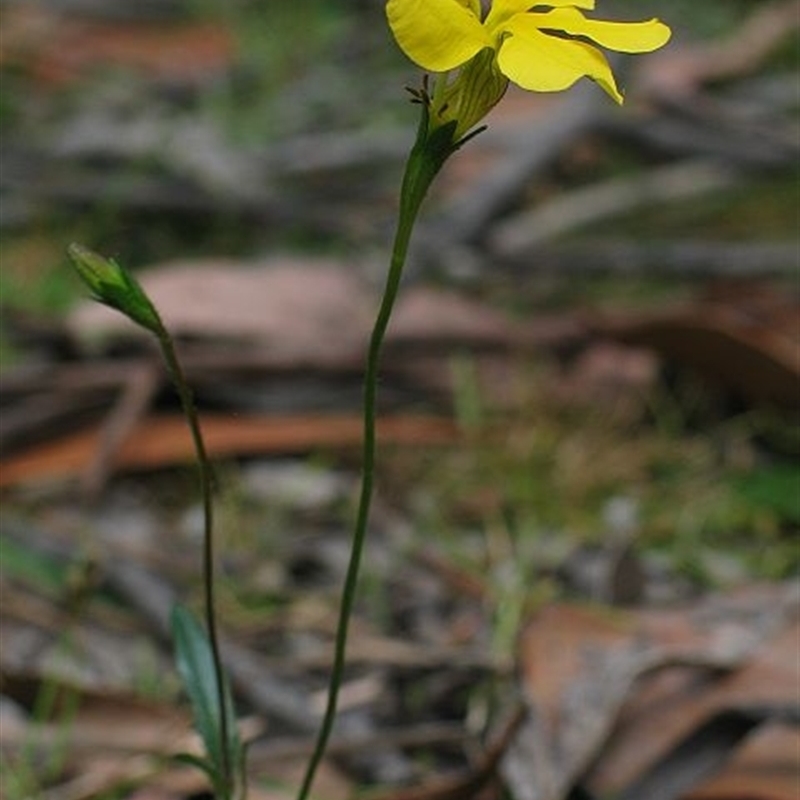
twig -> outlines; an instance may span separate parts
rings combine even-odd
[[[513,712],[497,737],[489,746],[477,766],[466,775],[453,778],[447,778],[420,786],[376,795],[372,800],[469,800],[477,795],[480,790],[484,788],[495,775],[500,762],[526,716],[526,709],[520,704]]]
[[[735,170],[715,162],[704,160],[691,160],[657,168],[630,178],[616,178],[566,193],[544,205],[518,214],[497,225],[489,237],[489,246],[492,252],[501,257],[508,257],[587,225],[656,204],[673,202],[720,191],[736,185],[742,179]]]
[[[107,416],[101,432],[98,447],[91,462],[84,471],[81,481],[83,491],[88,498],[97,498],[109,478],[113,460],[120,446],[146,413],[163,381],[161,371],[155,364],[143,363],[126,377],[117,401]]]
[[[659,239],[643,241],[615,238],[611,239],[593,237],[532,247],[522,247],[515,252],[498,256],[499,264],[515,273],[522,270],[526,271],[579,274],[603,272],[620,275],[655,274],[683,277],[766,277],[795,276],[798,265],[798,243],[794,241],[750,241],[734,242],[707,240],[669,240]]]

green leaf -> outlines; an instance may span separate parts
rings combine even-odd
[[[178,605],[172,611],[172,628],[176,651],[176,664],[192,707],[196,728],[203,741],[208,758],[208,771],[219,795],[231,796],[232,786],[225,786],[225,750],[232,772],[242,761],[242,751],[229,687],[223,678],[228,741],[223,743],[216,676],[211,648],[205,631],[190,611]]]
[[[188,753],[178,753],[171,757],[173,761],[195,767],[208,775],[213,784],[217,783],[219,779],[215,773],[213,765],[205,758]]]

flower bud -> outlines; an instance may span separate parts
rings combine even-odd
[[[137,324],[157,334],[163,327],[157,311],[139,284],[131,274],[111,259],[106,258],[74,242],[68,248],[68,253],[78,274],[91,291],[94,299],[119,311]]]

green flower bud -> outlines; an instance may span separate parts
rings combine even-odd
[[[106,258],[74,242],[68,248],[68,253],[77,272],[96,300],[119,311],[137,324],[157,335],[163,328],[160,318],[155,308],[140,285],[131,274],[111,259]]]

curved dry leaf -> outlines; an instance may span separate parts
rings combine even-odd
[[[800,397],[800,350],[797,346],[797,332],[800,328],[800,306],[795,299],[774,293],[762,287],[743,286],[740,290],[686,307],[655,313],[595,320],[590,326],[595,333],[629,344],[654,350],[671,363],[693,369],[703,377],[718,383],[752,403],[767,403],[795,411]]]
[[[361,353],[370,328],[374,302],[372,293],[352,267],[330,260],[293,259],[286,257],[251,264],[223,259],[172,262],[137,272],[137,276],[173,336],[213,341],[252,343],[277,358],[317,364]],[[68,329],[80,340],[87,342],[140,335],[132,325],[118,314],[92,301],[77,307],[67,320]]]
[[[690,793],[684,800],[740,800],[745,797],[749,800],[797,800],[800,792],[800,732],[797,728],[777,723],[770,723],[753,732],[721,772]]]
[[[207,450],[212,458],[230,458],[243,455],[303,453],[328,449],[357,448],[361,442],[363,422],[358,414],[287,415],[274,417],[236,414],[204,414],[202,423]],[[12,455],[3,461],[0,473],[0,488],[32,482],[75,478],[92,466],[102,440],[102,430],[96,426],[91,429],[69,434]],[[133,429],[114,455],[113,469],[140,470],[158,468],[193,461],[194,447],[183,416],[177,415],[152,415]],[[380,418],[377,433],[381,442],[403,445],[429,445],[453,443],[457,436],[456,425],[449,420],[433,416],[398,415]]]
[[[627,782],[710,714],[748,704],[792,703],[791,686],[797,687],[796,660],[787,657],[787,649],[797,645],[797,627],[787,624],[796,614],[798,587],[792,584],[785,586],[757,586],[729,595],[712,596],[688,610],[621,611],[589,606],[557,605],[545,608],[531,619],[521,635],[519,655],[520,680],[531,710],[504,763],[504,774],[519,800],[561,800],[596,760],[614,755],[612,735],[624,709],[629,709],[643,684],[648,711],[636,715],[643,727],[625,739],[626,756],[637,761],[633,767],[617,755],[606,773],[600,759],[589,777],[603,790],[621,787],[620,772]],[[692,716],[688,720],[686,710],[672,727],[660,716],[675,708],[674,691],[683,692]],[[646,738],[670,731],[666,741],[653,742]]]

